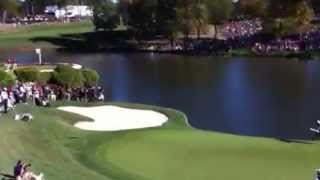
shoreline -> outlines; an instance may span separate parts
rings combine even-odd
[[[36,114],[34,121],[27,123],[13,121],[11,115],[3,115],[1,131],[5,141],[0,141],[4,155],[1,159],[4,163],[2,169],[5,173],[10,171],[17,157],[27,157],[26,161],[31,162],[36,172],[43,172],[46,178],[61,180],[66,177],[82,180],[90,178],[100,180],[110,177],[117,179],[132,179],[136,172],[143,172],[142,177],[156,177],[160,179],[184,179],[186,174],[173,173],[179,170],[185,170],[183,164],[195,164],[187,170],[187,176],[193,179],[200,179],[204,177],[200,173],[204,168],[215,169],[220,168],[215,171],[208,171],[206,179],[231,179],[237,176],[252,179],[259,179],[259,175],[264,172],[275,172],[280,176],[268,175],[267,178],[285,177],[289,179],[304,179],[312,174],[320,159],[312,156],[309,152],[319,152],[319,143],[310,144],[304,141],[288,142],[270,138],[249,137],[201,130],[190,130],[184,123],[182,114],[177,110],[173,111],[169,108],[121,103],[109,103],[114,105],[142,109],[154,110],[166,114],[169,119],[167,124],[159,128],[113,132],[88,132],[76,129],[71,125],[76,122],[89,120],[88,118],[59,111],[54,106],[48,109],[40,108],[31,108],[27,105],[18,105],[18,111],[30,111]],[[92,106],[96,104],[71,103],[66,105]],[[242,162],[245,156],[246,164],[234,164],[234,162]],[[249,171],[253,168],[257,170],[258,175]],[[12,152],[11,156],[5,156],[6,152]],[[226,176],[230,170],[234,173],[230,176]],[[159,172],[174,172],[168,174],[158,173]],[[305,167],[301,169],[301,163],[305,163]],[[14,145],[16,151],[10,151]],[[292,169],[300,169],[293,173]],[[306,163],[308,157],[313,157]],[[156,164],[155,168],[149,164]],[[127,169],[132,170],[127,174]],[[57,169],[51,167],[62,167]],[[120,166],[125,168],[116,168]],[[288,167],[284,169],[280,167]]]
[[[190,52],[182,51],[165,51],[145,50],[130,48],[113,48],[89,49],[85,48],[78,50],[61,47],[53,46],[36,46],[31,48],[29,47],[10,47],[6,48],[0,47],[0,51],[9,52],[30,52],[35,50],[35,47],[39,47],[45,51],[55,51],[65,53],[95,53],[140,53],[161,54],[173,55],[184,56],[204,56],[227,57],[245,57],[268,58],[266,57],[275,58],[285,58],[290,59],[309,60],[320,60],[320,52],[300,52],[296,53],[286,52],[281,53],[263,54],[257,54],[253,52],[248,49],[236,49],[230,52],[214,52],[210,53],[204,52],[199,52],[188,51]]]
[[[109,103],[96,104],[80,105],[82,106],[75,105],[65,106],[61,105],[56,107],[57,108],[71,107],[90,108],[106,106],[113,106],[134,110],[150,111],[154,111],[163,115],[167,117],[168,119],[167,121],[160,126],[135,129],[121,130],[119,132],[124,132],[134,130],[141,130],[153,128],[164,128],[167,126],[171,126],[170,123],[172,123],[170,115],[165,112],[173,112],[179,114],[183,119],[183,126],[192,130],[200,131],[205,132],[221,134],[221,135],[236,136],[248,138],[267,139],[271,140],[275,140],[281,142],[300,144],[312,144],[316,143],[308,138],[290,138],[286,137],[264,136],[250,135],[244,134],[240,134],[215,130],[208,130],[194,127],[190,122],[188,116],[183,112],[179,110],[168,107],[164,107],[153,105],[145,104],[141,104],[121,102],[111,102]],[[93,120],[92,118],[85,115],[80,114],[66,111],[59,109],[58,110],[78,115],[82,117],[87,117],[91,120]],[[80,128],[76,126],[79,122],[77,122],[75,123],[71,125],[75,127],[76,128]],[[116,132],[118,131],[110,131],[104,130],[104,132]],[[87,121],[80,121],[80,122],[81,123]],[[160,109],[161,111],[158,110]]]

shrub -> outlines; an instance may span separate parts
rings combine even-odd
[[[16,75],[18,80],[22,82],[38,82],[40,77],[40,73],[38,69],[33,67],[28,67],[24,68],[20,68],[15,70],[14,72]]]
[[[9,86],[14,84],[15,80],[13,76],[13,75],[10,74],[2,70],[0,70],[0,86]]]
[[[51,81],[53,74],[52,72],[40,72],[40,74],[37,82],[44,85],[45,84],[46,84]]]
[[[84,78],[84,85],[87,86],[92,86],[96,85],[99,80],[99,78],[100,78],[98,73],[94,70],[88,69],[84,69],[83,71],[82,69],[82,73]]]
[[[58,65],[53,74],[53,76],[52,78],[53,82],[63,86],[70,87],[80,87],[84,85],[84,78],[82,74],[81,70],[77,70],[72,68],[72,67],[65,65]]]

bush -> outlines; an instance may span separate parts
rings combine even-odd
[[[0,70],[0,86],[2,86],[6,87],[14,84],[15,83],[15,79],[14,79],[13,75],[10,74],[2,70]]]
[[[100,78],[98,73],[94,70],[88,69],[84,69],[83,71],[82,69],[82,73],[84,78],[84,85],[87,86],[94,86],[98,83],[99,79]]]
[[[33,67],[28,67],[24,68],[20,68],[15,70],[14,72],[16,75],[18,80],[22,82],[38,82],[40,78],[40,73],[38,69]]]
[[[66,87],[80,87],[84,85],[84,78],[82,73],[81,70],[77,70],[72,68],[72,67],[65,65],[58,65],[53,74],[53,76],[52,78],[53,82]]]
[[[40,74],[37,82],[43,85],[44,85],[51,81],[53,74],[52,72],[40,72]]]

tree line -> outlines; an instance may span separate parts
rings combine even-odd
[[[283,36],[291,34],[301,33],[307,30],[311,27],[315,16],[320,10],[320,0],[240,0],[236,2],[232,0],[121,0],[116,3],[110,0],[100,0],[99,5],[94,8],[94,22],[97,29],[107,30],[111,30],[115,28],[119,22],[120,16],[125,23],[129,27],[135,32],[137,36],[156,35],[163,35],[168,38],[173,39],[177,37],[179,33],[183,33],[184,37],[188,37],[192,31],[196,33],[198,37],[207,30],[208,25],[213,25],[215,30],[214,37],[216,39],[218,30],[217,26],[233,19],[247,19],[260,18],[263,23],[263,28],[266,33],[271,33],[277,36]]]
[[[214,26],[215,30],[214,38],[217,38],[217,26],[226,22],[231,19],[235,19],[240,17],[244,19],[260,18],[263,22],[264,31],[272,33],[278,36],[282,36],[294,33],[300,33],[309,29],[316,14],[320,12],[320,0],[239,0],[235,2],[232,0],[120,0],[116,2],[112,0],[0,0],[0,13],[2,13],[2,21],[4,22],[9,14],[16,15],[29,15],[42,14],[46,5],[57,5],[61,7],[68,4],[83,4],[92,6],[94,9],[94,23],[97,29],[108,30],[112,30],[117,27],[121,19],[127,26],[134,30],[137,36],[156,35],[162,35],[172,39],[176,38],[180,32],[187,38],[194,31],[200,38],[200,34],[206,31],[209,24]]]

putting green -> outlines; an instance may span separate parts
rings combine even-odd
[[[223,179],[256,180],[291,180],[312,179],[316,168],[320,168],[320,157],[316,155],[320,152],[320,144],[305,144],[287,143],[270,139],[236,136],[197,130],[187,127],[184,122],[184,114],[173,110],[139,105],[128,105],[120,104],[129,107],[155,110],[166,114],[170,120],[164,127],[149,129],[120,132],[87,132],[75,128],[71,125],[78,121],[87,121],[87,118],[72,114],[59,111],[54,108],[36,108],[31,106],[21,105],[17,107],[17,112],[32,112],[35,117],[34,121],[27,123],[12,121],[12,114],[5,115],[0,117],[0,172],[10,173],[15,162],[19,159],[32,163],[32,170],[38,173],[43,171],[46,179],[61,180],[71,179],[84,180],[93,179],[97,180],[114,179],[133,179],[142,180],[147,179],[168,180]]]

